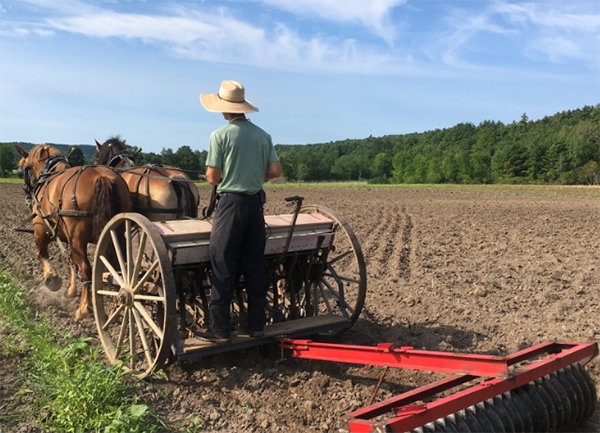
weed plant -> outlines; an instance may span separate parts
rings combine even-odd
[[[3,350],[6,356],[26,354],[26,361],[20,372],[20,379],[23,384],[19,392],[21,397],[33,395],[33,403],[27,408],[13,408],[15,412],[20,412],[36,420],[44,431],[59,432],[101,432],[108,433],[131,432],[153,432],[166,425],[148,406],[138,403],[135,393],[137,386],[131,373],[123,370],[117,365],[107,367],[97,360],[101,349],[90,347],[89,338],[70,339],[69,334],[54,331],[48,318],[32,314],[26,301],[24,292],[8,273],[0,273],[0,323],[5,336]]]

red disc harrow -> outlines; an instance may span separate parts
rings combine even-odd
[[[371,347],[331,344],[281,338],[280,347],[292,350],[292,357],[358,364],[383,366],[387,368],[401,368],[453,374],[446,378],[341,416],[338,420],[339,432],[543,432],[569,431],[585,422],[594,412],[597,398],[595,385],[584,367],[598,352],[597,343],[543,343],[507,356],[463,354],[415,350],[411,347],[395,348],[390,342]],[[437,394],[445,393],[456,388],[456,392],[436,399]]]

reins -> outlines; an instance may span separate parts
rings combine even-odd
[[[209,205],[203,208],[201,214],[202,212],[202,219],[206,219],[210,218],[215,209],[219,199],[219,195],[217,191],[217,185],[215,185],[212,190],[211,197],[209,203]]]
[[[158,169],[163,168],[169,170],[176,170],[185,173],[194,173],[198,174],[205,175],[205,172],[186,170],[175,167],[165,166],[158,164],[147,164],[143,166],[127,167],[128,168],[113,167],[109,167],[118,172],[127,172],[133,175],[144,177],[153,178],[163,180],[167,180],[179,182],[185,182],[194,181],[191,179],[177,178],[173,178],[161,176],[158,176],[146,173],[130,172],[136,168],[141,168]]]

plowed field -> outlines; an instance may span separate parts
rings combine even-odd
[[[305,203],[326,205],[346,218],[358,237],[367,263],[368,289],[365,309],[355,326],[339,338],[340,343],[371,345],[384,341],[420,349],[504,355],[544,341],[600,341],[600,189],[537,187],[468,187],[372,189],[279,188],[267,187],[266,214],[289,213],[283,198],[294,195],[305,196]],[[154,389],[148,388],[141,397],[172,420],[194,413],[206,419],[206,431],[335,431],[336,417],[368,404],[383,369],[315,361],[288,360],[279,363],[277,348],[270,351],[249,349],[242,353],[218,355],[192,363],[180,362],[165,369],[169,380],[156,380]],[[34,288],[41,284],[41,271],[32,234],[9,231],[27,216],[21,186],[0,184],[0,270],[18,269],[33,277],[25,283]],[[45,289],[33,291],[32,300],[42,313],[52,316],[56,326],[69,331],[73,336],[97,336],[93,319],[74,320],[74,312],[80,299],[64,299],[68,276],[61,253],[54,244],[51,249],[54,267],[63,275],[63,290],[53,294]],[[376,397],[378,401],[439,378],[431,373],[390,370]],[[0,416],[12,402],[16,387],[7,380],[14,375],[17,361],[3,357],[0,344]],[[597,357],[587,367],[600,392],[600,361]],[[2,431],[36,431],[33,425],[10,422]],[[599,410],[581,431],[600,431]],[[201,206],[207,205],[208,189],[201,189]]]

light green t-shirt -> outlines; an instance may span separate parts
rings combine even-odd
[[[271,137],[262,129],[248,121],[234,121],[211,133],[206,166],[220,168],[222,172],[222,180],[218,187],[218,192],[236,192],[252,194],[259,192],[262,188],[268,164],[279,160],[273,145]]]

